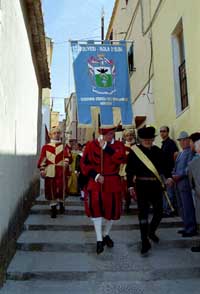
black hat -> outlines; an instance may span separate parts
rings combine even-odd
[[[138,137],[142,139],[153,139],[156,135],[155,136],[155,131],[156,131],[154,127],[150,126],[151,127],[144,127],[139,129],[138,132]]]
[[[200,140],[200,132],[194,132],[196,133],[192,133],[189,137],[192,141],[193,143],[199,140]]]

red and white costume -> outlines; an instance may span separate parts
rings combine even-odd
[[[67,180],[69,174],[68,167],[65,167],[65,163],[71,164],[72,158],[69,146],[65,146],[59,141],[51,140],[51,142],[43,146],[41,152],[40,157],[38,161],[38,167],[40,171],[45,170],[46,175],[45,176],[45,199],[53,201],[59,200],[64,201],[64,197],[67,192]]]

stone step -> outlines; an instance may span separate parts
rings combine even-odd
[[[78,232],[40,231],[24,231],[18,240],[17,245],[17,250],[32,251],[45,251],[54,252],[58,251],[67,252],[94,252],[94,248],[96,243],[96,239],[94,231],[92,232]],[[200,245],[200,237],[199,235],[192,238],[184,238],[177,234],[177,229],[167,228],[165,229],[159,229],[157,233],[160,239],[159,248],[189,248],[195,246],[199,243]],[[140,231],[111,231],[111,237],[117,245],[122,243],[129,247],[133,247],[137,248],[139,245],[140,235]]]
[[[170,279],[171,275],[165,274],[170,277],[163,280],[143,281],[117,281],[113,279],[113,281],[100,281],[96,282],[96,280],[82,281],[65,281],[48,280],[16,281],[7,281],[2,290],[1,289],[1,294],[9,294],[13,293],[18,294],[65,294],[69,293],[78,294],[135,294],[180,294],[186,294],[190,293],[195,294],[199,294],[200,285],[200,281],[199,277],[187,278],[187,271],[178,274],[184,278],[175,280]],[[127,273],[127,277],[131,274],[126,272],[125,273],[121,273],[124,277]],[[172,275],[175,273],[172,271]]]
[[[65,215],[85,215],[85,213],[84,206],[68,206],[66,203],[65,208]],[[37,204],[33,206],[32,207],[30,213],[33,214],[41,214],[45,215],[50,214],[50,209],[49,205],[45,204],[41,205]],[[128,215],[137,214],[138,212],[138,210],[135,206],[134,208],[130,208]],[[125,215],[128,213],[123,212],[123,215]],[[59,215],[59,211],[58,209],[58,213]]]
[[[68,206],[83,206],[83,201],[79,200],[74,200],[76,201],[72,200],[68,201],[69,200],[65,200],[65,205]],[[35,199],[34,204],[39,205],[49,205],[50,203],[50,201],[44,200],[36,200]]]
[[[81,244],[73,243],[69,243],[71,244],[65,243],[28,243],[30,244],[22,243],[17,243],[17,250],[26,251],[50,252],[63,252],[78,253],[82,252],[83,253],[94,253],[95,255],[95,250],[96,242],[92,243]],[[174,239],[176,240],[169,240],[160,242],[159,247],[160,249],[179,248],[190,248],[193,246],[197,246],[195,245],[200,244],[200,239],[198,240],[199,241],[191,239],[181,240]],[[127,242],[126,246],[134,248],[139,248],[139,246],[140,242],[138,241],[134,243],[132,242]]]
[[[86,216],[60,215],[55,219],[50,218],[50,216],[44,215],[37,215],[31,214],[27,219],[24,224],[24,230],[52,230],[54,231],[59,230],[64,231],[62,230],[71,231],[93,231],[93,225],[90,219]],[[126,216],[122,216],[120,220],[116,221],[113,226],[113,230],[130,230],[139,229],[138,218],[134,215],[128,215]],[[182,226],[182,220],[178,217],[171,218],[165,218],[161,221],[160,228],[169,228],[178,227]]]
[[[68,206],[84,206],[84,203],[81,199],[80,201],[80,196],[69,196],[65,198],[65,205]],[[34,204],[43,205],[49,205],[50,203],[50,201],[46,200],[44,196],[45,195],[40,195],[42,196],[37,197],[34,203]]]
[[[65,200],[65,208],[69,208],[69,210],[71,206],[76,206],[78,208],[83,207],[84,209],[84,201],[80,200],[81,199],[73,200],[67,200],[69,199]],[[42,200],[35,200],[33,204],[33,205],[37,205],[41,206],[42,209],[42,206],[48,206],[49,208],[50,201],[48,201],[44,199]],[[134,210],[138,211],[137,206],[136,204],[132,203],[130,206],[130,210]],[[126,205],[124,204],[123,204],[124,206]]]
[[[65,211],[64,215],[84,215],[85,213],[84,206],[69,206],[65,205]],[[43,204],[45,205],[37,205],[39,204],[32,206],[30,213],[31,214],[35,214],[50,215],[50,209],[49,205]],[[59,208],[58,210],[58,215],[59,213]]]
[[[98,256],[93,253],[45,252],[37,252],[17,251],[7,270],[7,279],[12,280],[28,280],[32,279],[43,280],[89,280],[94,279],[102,281],[140,281],[169,279],[196,278],[200,276],[200,256],[192,252],[188,249],[182,249],[170,248],[165,251],[154,245],[147,259],[139,254],[138,250],[132,247],[128,247],[123,244],[117,244],[113,249],[105,248],[104,252]]]

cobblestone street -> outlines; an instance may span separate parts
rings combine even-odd
[[[133,205],[129,215],[124,215],[113,227],[111,235],[116,244],[113,249],[106,248],[101,255],[96,256],[96,239],[91,222],[84,214],[83,202],[77,197],[69,197],[66,202],[66,212],[64,216],[59,215],[56,219],[51,219],[49,215],[49,208],[43,197],[38,197],[33,206],[31,212],[24,225],[24,230],[17,242],[17,251],[7,270],[7,280],[0,292],[4,294],[38,294],[42,293],[55,294],[64,294],[68,293],[79,294],[100,294],[107,293],[140,294],[147,293],[178,294],[199,293],[200,281],[200,254],[190,252],[190,247],[195,244],[199,237],[183,238],[178,235],[177,230],[182,226],[179,217],[163,219],[158,232],[161,240],[159,245],[153,244],[152,249],[148,257],[141,257],[139,250],[139,241],[140,237],[137,216],[137,210]]]

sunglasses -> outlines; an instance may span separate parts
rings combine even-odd
[[[165,130],[160,130],[160,134],[162,132],[168,132]]]

